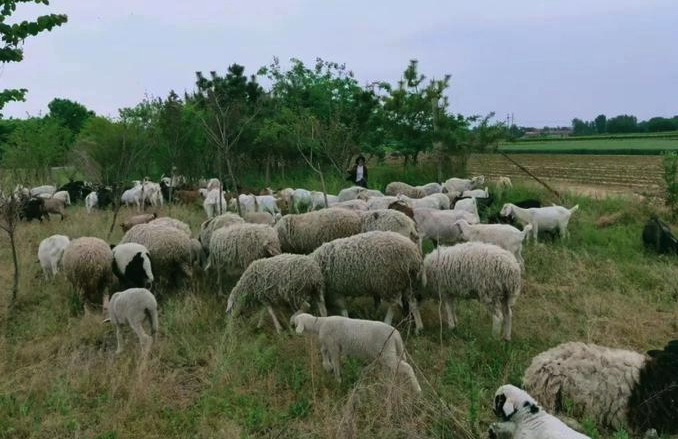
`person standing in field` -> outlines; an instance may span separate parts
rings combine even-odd
[[[355,165],[348,171],[349,175],[347,179],[355,184],[355,185],[367,188],[368,180],[368,172],[367,168],[365,164],[365,156],[359,155],[355,161]]]

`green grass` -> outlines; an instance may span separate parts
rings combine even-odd
[[[632,155],[657,155],[666,150],[678,150],[678,138],[664,138],[646,137],[630,139],[620,138],[616,139],[596,138],[580,139],[574,138],[551,140],[539,140],[519,141],[500,145],[500,151],[514,153],[572,154],[609,154]]]
[[[256,314],[233,320],[225,315],[225,298],[216,296],[214,285],[196,279],[195,287],[160,302],[160,337],[148,362],[139,363],[138,344],[128,331],[126,351],[116,358],[114,330],[97,315],[82,315],[71,304],[74,292],[63,276],[50,283],[42,279],[36,259],[38,242],[51,234],[104,236],[111,218],[109,211],[87,215],[82,207],[70,208],[65,222],[21,224],[19,231],[21,276],[19,302],[10,311],[6,287],[0,289],[0,438],[80,437],[95,438],[216,438],[321,438],[344,437],[373,438],[457,438],[481,436],[494,419],[492,412],[493,393],[501,383],[520,384],[523,372],[534,355],[563,341],[580,340],[642,351],[662,347],[678,331],[678,266],[675,259],[647,254],[641,246],[640,233],[651,206],[614,198],[597,200],[567,194],[564,205],[581,205],[570,224],[571,240],[530,244],[525,250],[526,269],[523,292],[514,309],[513,341],[506,344],[491,337],[491,316],[475,301],[459,304],[460,326],[452,332],[440,323],[438,302],[428,301],[421,305],[426,330],[418,337],[408,322],[398,324],[424,391],[421,397],[413,397],[373,366],[356,360],[347,361],[341,385],[322,369],[317,340],[289,333],[278,336],[267,319],[263,328],[256,329]],[[372,180],[378,188],[391,178],[421,184],[429,178],[413,168],[403,176],[400,168],[375,169]],[[0,286],[11,284],[10,254],[4,234],[0,238]],[[385,310],[372,310],[370,297],[349,303],[354,317],[381,319]],[[531,187],[516,187],[492,208],[497,209],[502,201],[538,197],[552,202],[543,192]],[[196,232],[203,216],[198,205],[192,208],[173,208],[172,215],[189,223]],[[572,412],[590,433],[605,438],[629,437],[623,432],[608,431],[590,423],[573,407]],[[287,176],[288,185],[319,189],[317,179],[302,175]],[[599,230],[594,223],[602,216],[620,214],[616,224]],[[327,181],[333,193],[345,183],[334,176]],[[111,242],[121,238],[118,227]],[[133,212],[124,210],[121,220]]]

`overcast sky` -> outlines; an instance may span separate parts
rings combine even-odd
[[[100,114],[116,115],[118,108],[137,104],[145,95],[164,96],[172,89],[182,92],[193,87],[195,70],[223,72],[233,61],[245,65],[251,73],[277,56],[283,61],[295,56],[309,63],[318,57],[347,64],[362,84],[376,80],[397,81],[409,59],[418,58],[422,72],[431,77],[452,74],[451,105],[456,113],[485,114],[494,110],[500,118],[513,112],[516,124],[535,126],[569,124],[573,117],[591,119],[601,112],[609,116],[628,112],[642,119],[657,115],[670,116],[678,114],[678,0],[449,0],[389,1],[319,0],[52,0],[50,7],[21,6],[19,17],[33,17],[48,10],[69,15],[68,24],[25,42],[25,62],[3,66],[0,75],[0,88],[21,87],[29,88],[28,102],[9,104],[4,110],[5,116],[22,117],[46,112],[46,105],[54,96],[77,100]]]

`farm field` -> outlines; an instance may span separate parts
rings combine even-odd
[[[576,187],[586,192],[587,188],[592,191],[633,194],[648,196],[658,196],[665,186],[662,179],[663,171],[660,156],[599,155],[555,154],[511,154],[510,157],[541,179],[558,188],[566,190],[572,187]],[[532,179],[516,166],[500,154],[478,154],[472,156],[469,162],[469,168],[472,174],[482,174],[490,177],[507,176],[518,181],[528,181]]]
[[[0,290],[0,437],[15,438],[77,437],[90,438],[436,438],[440,439],[484,437],[488,425],[495,420],[492,410],[494,390],[503,383],[518,384],[532,356],[561,342],[576,340],[643,351],[660,348],[678,332],[677,265],[673,259],[646,254],[639,235],[652,206],[614,197],[598,200],[566,193],[562,204],[581,206],[570,223],[571,239],[566,242],[550,242],[528,245],[524,251],[526,263],[523,292],[514,309],[513,340],[507,344],[491,337],[491,316],[474,300],[459,303],[460,326],[452,332],[441,324],[439,304],[431,300],[423,302],[422,315],[426,330],[416,337],[408,320],[398,324],[424,393],[416,398],[371,365],[352,360],[346,363],[341,385],[323,370],[317,341],[291,333],[277,335],[267,319],[261,329],[256,329],[257,315],[235,319],[225,316],[225,297],[217,297],[214,284],[198,272],[191,286],[160,302],[160,336],[148,361],[139,363],[138,344],[131,331],[126,333],[126,352],[115,356],[115,331],[96,314],[81,315],[71,287],[62,276],[51,282],[44,281],[35,257],[40,240],[54,233],[76,236],[105,236],[113,214],[107,211],[87,215],[82,206],[69,208],[64,222],[21,224],[19,231],[21,275],[19,301],[9,310],[8,287]],[[351,316],[381,320],[386,309],[373,310],[371,297],[350,302]],[[200,207],[172,207],[171,215],[190,224],[195,236],[204,215]],[[0,235],[0,285],[10,285],[11,257],[5,235]],[[628,437],[626,433],[597,429],[583,413],[571,412],[582,424],[589,435],[597,438]],[[550,203],[549,195],[536,189],[518,186],[496,203],[536,196]],[[618,222],[602,230],[594,226],[599,216],[619,214]],[[136,213],[123,208],[119,222]],[[118,226],[109,242],[117,242],[122,234]],[[158,213],[170,215],[167,206]]]
[[[499,147],[501,151],[510,153],[577,154],[600,154],[659,155],[662,151],[671,150],[678,150],[678,135],[674,137],[655,137],[649,136],[630,139],[620,138],[610,139],[606,138],[564,139],[517,141],[513,143],[506,143]]]

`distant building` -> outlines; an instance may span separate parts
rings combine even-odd
[[[528,138],[537,137],[567,137],[572,135],[572,129],[569,127],[555,127],[553,128],[549,127],[545,127],[541,129],[532,128],[526,131],[525,132],[524,137]]]

